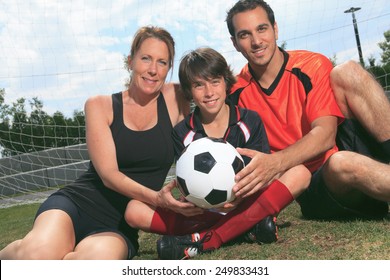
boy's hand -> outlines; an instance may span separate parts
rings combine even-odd
[[[159,204],[160,207],[167,209],[169,209],[177,213],[179,213],[186,216],[192,216],[202,214],[204,211],[204,209],[197,207],[193,204],[184,200],[185,201],[181,201],[177,199],[172,195],[172,191],[176,186],[176,182],[177,181],[173,180],[162,188],[159,192],[158,194],[160,203]]]

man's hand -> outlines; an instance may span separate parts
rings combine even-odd
[[[250,163],[235,176],[236,185],[233,188],[233,192],[235,193],[236,197],[240,197],[244,198],[253,194],[269,184],[273,180],[278,177],[282,170],[280,170],[279,158],[273,154],[267,154],[263,153],[253,150],[242,148],[237,148],[237,150],[241,155],[246,156],[251,158]]]

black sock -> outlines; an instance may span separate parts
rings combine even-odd
[[[384,152],[386,153],[387,157],[389,157],[390,159],[390,139],[389,139],[385,141],[380,143],[381,146]]]

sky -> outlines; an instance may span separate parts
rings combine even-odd
[[[51,114],[58,110],[71,116],[75,110],[83,110],[84,101],[90,96],[101,94],[109,94],[123,90],[129,74],[124,68],[123,58],[128,54],[133,35],[139,27],[146,25],[156,25],[166,28],[176,40],[176,53],[174,69],[168,77],[169,81],[178,82],[177,69],[182,54],[201,46],[209,46],[221,52],[237,74],[246,61],[232,46],[225,21],[226,12],[237,0],[215,0],[211,1],[203,0],[190,1],[186,0],[77,0],[0,0],[0,87],[6,90],[6,103],[10,104],[19,98],[23,97],[29,100],[37,96],[43,102],[45,111]],[[328,57],[336,56],[338,64],[350,59],[359,60],[351,13],[343,13],[351,7],[362,7],[359,11],[355,12],[364,60],[374,56],[379,63],[381,51],[377,43],[384,41],[383,33],[390,29],[390,6],[387,0],[271,0],[267,1],[274,10],[279,29],[279,44],[286,43],[286,49],[305,49],[322,53]]]

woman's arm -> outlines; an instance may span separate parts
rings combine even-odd
[[[87,145],[90,158],[96,170],[106,187],[124,195],[156,207],[167,208],[185,214],[193,213],[191,209],[195,208],[193,204],[189,203],[184,203],[176,200],[169,191],[175,186],[175,182],[172,182],[157,192],[142,185],[128,177],[120,171],[117,163],[115,145],[112,136],[110,128],[113,119],[112,102],[111,96],[96,96],[88,99],[85,105],[86,125],[86,133]]]

